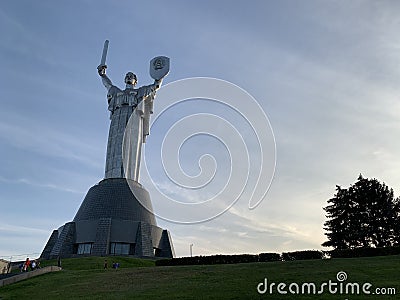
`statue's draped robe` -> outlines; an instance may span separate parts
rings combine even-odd
[[[107,149],[105,173],[105,179],[110,178],[127,178],[139,182],[139,172],[141,156],[141,148],[149,132],[149,121],[153,106],[153,101],[157,85],[154,84],[134,89],[132,85],[127,85],[126,89],[122,91],[117,87],[112,84],[110,79],[106,75],[102,75],[102,80],[108,91],[107,97],[108,99],[111,123],[110,125]],[[124,169],[123,154],[123,150],[126,162]],[[124,134],[126,127],[127,131],[124,144]],[[127,127],[129,121],[128,129]]]

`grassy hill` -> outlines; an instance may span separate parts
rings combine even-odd
[[[62,261],[63,271],[47,274],[11,285],[0,288],[0,299],[159,299],[340,299],[400,299],[400,295],[375,295],[376,288],[396,288],[396,293],[400,294],[400,256],[379,257],[348,259],[317,260],[219,265],[155,267],[154,261],[128,258],[120,258],[107,257],[109,269],[103,270],[104,258],[93,257],[74,259],[66,259]],[[336,276],[339,271],[347,272],[347,280],[342,283],[357,283],[361,286],[365,283],[371,283],[370,295],[361,294],[359,295],[345,294],[345,285],[341,295],[339,289],[333,296],[325,285],[323,294],[315,295],[306,295],[291,294],[288,287],[292,283],[296,283],[301,290],[302,283],[315,283],[318,292],[322,283],[330,281],[337,282]],[[269,287],[274,281],[273,293],[258,294],[256,286],[267,278]],[[286,284],[287,295],[280,295],[275,287],[281,282]],[[121,268],[117,270],[109,268],[113,262],[120,262]],[[54,260],[41,265],[55,264]]]

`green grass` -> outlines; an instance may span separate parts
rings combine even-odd
[[[113,256],[111,257],[85,257],[77,259],[73,258],[67,259],[62,259],[61,263],[63,268],[67,270],[98,270],[104,268],[104,260],[107,259],[108,267],[111,269],[113,262],[119,262],[121,267],[125,268],[146,267],[155,266],[155,261],[146,259],[140,259],[125,257],[117,257]],[[41,262],[41,267],[50,266],[57,266],[57,259],[51,260],[45,260]],[[12,270],[12,273],[20,273],[20,270],[17,268]]]
[[[111,256],[109,257],[90,257],[76,258],[62,259],[61,264],[63,269],[70,270],[98,270],[104,268],[104,261],[107,260],[108,268],[112,267],[113,262],[119,262],[121,268],[153,267],[155,266],[155,260],[124,257]],[[46,260],[41,262],[41,267],[46,266],[57,266],[57,260],[55,259],[53,260]]]
[[[372,284],[371,292],[377,287],[394,287],[400,294],[400,256],[381,257],[349,259],[315,260],[286,262],[256,263],[225,265],[155,267],[153,261],[127,258],[117,258],[121,266],[119,270],[103,269],[104,258],[96,258],[92,257],[76,259],[63,259],[62,264],[64,269],[60,272],[50,273],[11,285],[0,288],[0,299],[275,299],[396,299],[400,299],[400,296],[354,295],[331,295],[327,291],[320,295],[279,295],[275,289],[273,294],[258,295],[256,285],[267,277],[269,282],[301,283],[312,282],[318,285],[329,280],[336,281],[336,274],[340,271],[345,271],[348,276],[347,282],[363,283],[368,282]],[[117,259],[107,258],[109,265]]]

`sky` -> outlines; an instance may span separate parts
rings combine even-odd
[[[228,81],[243,89],[253,97],[268,117],[276,145],[276,168],[271,171],[272,153],[263,163],[274,176],[266,197],[255,209],[249,210],[247,193],[220,217],[194,224],[181,224],[158,218],[158,225],[170,231],[177,256],[187,256],[193,243],[193,255],[274,252],[319,249],[325,240],[323,225],[326,219],[323,208],[334,194],[336,184],[346,187],[355,182],[359,174],[385,183],[400,196],[400,84],[400,3],[396,1],[231,1],[44,1],[6,0],[0,3],[0,83],[0,257],[40,253],[53,230],[72,220],[89,188],[103,178],[109,122],[105,90],[95,69],[100,62],[104,40],[110,40],[106,72],[115,85],[122,87],[125,72],[135,71],[140,85],[152,83],[147,66],[153,57],[163,55],[171,57],[171,68],[154,106],[162,102],[162,91],[175,81],[193,77],[209,77]],[[184,141],[180,153],[167,153],[167,159],[179,157],[182,170],[191,177],[199,173],[199,157],[205,154],[213,155],[214,160],[205,161],[204,167],[214,167],[219,178],[209,191],[190,193],[162,177],[162,165],[156,163],[149,167],[159,188],[172,197],[178,196],[189,201],[201,201],[216,192],[229,174],[229,154],[236,151],[225,147],[233,140],[222,128],[220,139],[204,134]],[[161,143],[169,128],[187,116],[193,120],[193,114],[213,114],[232,123],[249,141],[246,146],[250,159],[258,157],[250,126],[232,112],[205,99],[195,99],[174,107],[155,122],[146,146],[146,158],[150,162],[156,161]],[[208,122],[198,119],[185,126],[197,130]],[[260,121],[256,114],[249,113],[245,116],[253,123]],[[262,178],[258,184],[268,187],[269,175]],[[250,169],[260,168],[261,161],[250,162]],[[148,180],[142,184],[155,196]],[[219,199],[228,199],[232,195],[221,193]],[[169,211],[158,211],[154,213],[162,215]]]

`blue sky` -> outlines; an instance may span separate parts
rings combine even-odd
[[[199,76],[220,78],[231,82],[246,90],[257,100],[268,116],[275,134],[277,151],[277,165],[274,180],[266,199],[254,210],[248,210],[246,202],[239,202],[219,218],[198,225],[181,225],[158,220],[159,225],[170,229],[178,256],[189,255],[189,244],[193,243],[193,254],[240,253],[318,249],[325,239],[322,228],[325,217],[322,208],[333,194],[336,184],[347,186],[355,181],[359,173],[386,182],[399,196],[400,188],[400,100],[400,43],[397,36],[400,31],[400,3],[393,1],[261,1],[240,2],[222,1],[85,1],[2,1],[0,8],[1,111],[0,116],[0,256],[41,252],[52,230],[72,220],[88,189],[103,178],[109,120],[106,104],[106,93],[96,73],[104,40],[110,39],[107,73],[116,85],[123,86],[124,74],[132,69],[138,76],[140,85],[149,84],[148,63],[154,56],[165,55],[171,58],[171,71],[164,83]],[[164,131],[153,128],[149,143]],[[190,112],[192,108],[183,108],[180,113]],[[212,153],[220,153],[217,143]]]

